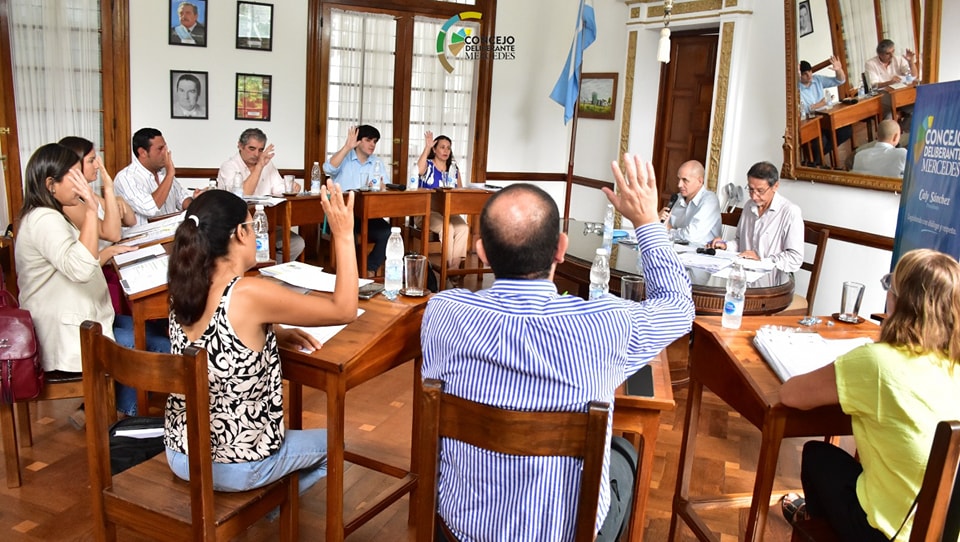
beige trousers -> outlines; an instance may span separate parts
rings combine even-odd
[[[450,221],[450,225],[448,238],[445,242],[449,249],[447,264],[447,268],[455,268],[459,267],[460,263],[466,256],[467,250],[467,246],[470,236],[469,227],[461,215],[452,215]],[[442,236],[443,226],[443,216],[439,213],[435,212],[431,212],[429,226],[429,230],[439,236]],[[417,217],[415,221],[417,227],[422,227],[422,217]]]

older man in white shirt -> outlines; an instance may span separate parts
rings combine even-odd
[[[664,207],[660,212],[660,220],[665,223],[673,238],[701,244],[706,244],[721,234],[721,217],[718,197],[712,192],[704,188],[704,166],[698,161],[692,160],[681,164],[677,174],[678,198],[673,207]]]
[[[890,118],[880,123],[878,129],[878,141],[868,147],[859,149],[854,158],[852,171],[887,177],[902,177],[904,172],[906,163],[907,149],[898,147],[901,136],[900,124]]]

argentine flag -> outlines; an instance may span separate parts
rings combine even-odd
[[[580,0],[579,11],[577,20],[576,33],[563,70],[550,95],[551,99],[564,106],[564,124],[570,121],[574,114],[579,92],[579,86],[583,51],[595,41],[597,33],[595,15],[592,1]]]

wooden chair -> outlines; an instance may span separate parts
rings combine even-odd
[[[810,272],[810,276],[806,296],[803,297],[795,293],[794,298],[790,305],[778,314],[785,315],[804,315],[809,316],[813,314],[813,308],[826,247],[830,232],[828,228],[818,229],[804,225],[804,242],[814,246],[813,258],[810,262],[804,259],[800,269]]]
[[[280,540],[296,540],[298,527],[298,475],[293,473],[265,487],[238,493],[214,492],[212,478],[208,385],[207,356],[204,350],[189,346],[182,355],[148,353],[122,347],[103,335],[100,324],[88,321],[81,325],[81,340],[86,411],[87,447],[95,539],[100,540],[117,540],[117,526],[128,528],[143,535],[168,540],[225,540],[236,536],[275,508],[280,507]],[[182,481],[171,472],[164,453],[116,475],[111,475],[108,429],[113,415],[111,377],[143,390],[185,395],[188,439],[192,444],[189,456],[190,482]]]
[[[477,403],[443,393],[443,382],[430,379],[422,383],[420,432],[421,468],[416,492],[417,518],[417,541],[433,542],[437,516],[437,487],[439,460],[440,437],[447,437],[502,454],[529,456],[574,456],[583,458],[580,495],[577,511],[576,541],[583,542],[594,541],[607,422],[610,409],[607,403],[591,402],[587,412],[546,412],[510,411]]]
[[[956,541],[960,532],[960,487],[957,483],[957,473],[960,462],[960,421],[941,421],[937,426],[922,484],[918,495],[910,538],[911,542],[929,542],[945,540]],[[812,519],[798,522],[793,529],[792,542],[817,542],[838,541],[838,537],[823,520]]]

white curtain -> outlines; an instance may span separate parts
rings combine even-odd
[[[474,105],[476,75],[480,61],[463,59],[455,60],[455,70],[449,74],[437,59],[436,40],[444,21],[417,17],[415,21],[414,33],[409,136],[410,145],[409,156],[414,164],[423,150],[425,130],[433,131],[434,136],[445,135],[451,139],[454,158],[465,181],[470,182],[466,176],[469,171],[469,155],[473,145],[472,137],[475,114]],[[474,35],[479,35],[479,25],[462,23],[461,26],[472,28]]]
[[[84,137],[94,142],[99,149],[102,144],[102,108],[100,72],[99,0],[10,0],[11,44],[18,133],[20,144],[21,162],[25,168],[29,158],[39,146],[72,135]]]
[[[876,22],[873,2],[866,2],[862,0],[839,0],[844,34],[844,42],[847,53],[847,69],[848,79],[852,81],[855,87],[860,74],[865,71],[865,64],[866,60],[876,55],[876,46],[878,41],[876,37]]]
[[[329,93],[326,149],[328,158],[342,147],[348,128],[353,125],[366,124],[376,127],[380,131],[381,137],[376,153],[389,165],[392,161],[394,124],[393,113],[396,24],[393,16],[377,14],[345,11],[333,9],[331,19],[331,39],[329,81]]]

